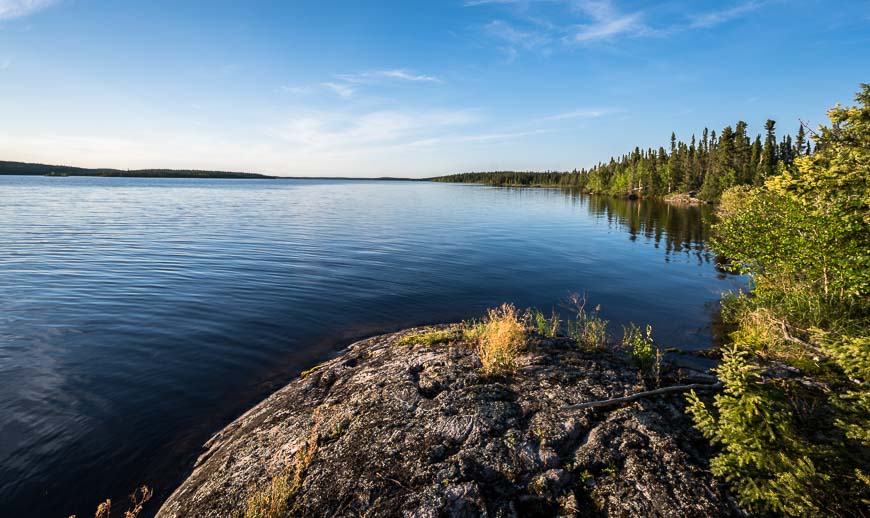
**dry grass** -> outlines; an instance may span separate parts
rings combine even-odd
[[[245,518],[284,518],[293,514],[293,503],[302,485],[307,470],[314,458],[318,447],[318,436],[321,419],[320,409],[318,407],[313,416],[314,422],[306,443],[298,450],[291,474],[286,472],[273,477],[268,487],[256,491],[249,497],[244,515]]]
[[[128,510],[124,512],[124,518],[137,518],[142,511],[144,506],[153,496],[153,490],[148,487],[143,485],[142,487],[134,491],[130,496],[131,506]],[[95,514],[95,518],[111,518],[111,513],[112,503],[111,499],[108,499],[98,505]],[[77,518],[74,514],[68,518]]]
[[[292,485],[289,474],[282,474],[277,476],[273,477],[268,487],[260,490],[251,495],[248,500],[245,512],[245,518],[280,518],[290,515],[291,505],[296,492]]]
[[[524,348],[525,342],[525,328],[518,310],[511,304],[503,304],[498,308],[489,310],[487,316],[477,330],[477,352],[482,364],[482,372],[487,375],[502,375],[516,370],[516,360]]]

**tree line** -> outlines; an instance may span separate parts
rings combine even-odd
[[[498,186],[554,186],[579,189],[591,193],[651,197],[659,197],[674,193],[695,192],[700,199],[715,202],[727,188],[739,185],[762,185],[766,179],[792,167],[796,158],[812,154],[813,146],[801,124],[794,138],[788,134],[777,140],[775,120],[767,120],[764,135],[758,134],[753,140],[748,134],[748,125],[743,121],[727,126],[718,134],[705,127],[699,140],[694,134],[688,143],[678,140],[672,131],[669,147],[642,150],[638,146],[631,152],[592,167],[568,172],[535,172],[503,171],[462,173],[433,178],[442,182],[480,183]]]
[[[85,168],[61,165],[53,165],[7,161],[0,161],[0,175],[87,176],[116,177],[169,178],[223,178],[228,179],[239,178],[262,179],[271,177],[259,174],[235,172],[203,170],[148,169],[132,170],[125,170],[105,168]]]

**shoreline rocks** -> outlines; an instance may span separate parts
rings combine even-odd
[[[710,203],[708,202],[697,198],[697,193],[693,192],[687,193],[677,193],[668,195],[663,198],[663,201],[674,204],[683,205],[702,205]]]
[[[582,351],[569,339],[533,337],[516,373],[503,379],[482,377],[473,345],[462,341],[421,345],[408,338],[432,327],[373,337],[354,344],[337,357],[305,373],[246,413],[208,441],[190,476],[168,498],[156,515],[161,518],[243,516],[251,496],[269,489],[276,477],[285,477],[293,486],[288,504],[293,516],[703,516],[739,514],[721,484],[710,475],[705,459],[707,445],[684,414],[681,395],[650,398],[624,407],[566,412],[559,410],[564,404],[628,395],[644,388],[633,368],[608,352]]]

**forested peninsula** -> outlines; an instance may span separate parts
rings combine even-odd
[[[793,168],[796,158],[812,154],[814,148],[803,125],[800,125],[795,136],[786,135],[777,141],[775,120],[766,120],[764,137],[759,133],[753,140],[748,136],[748,124],[740,120],[733,126],[726,126],[719,134],[704,127],[700,139],[693,135],[688,143],[680,140],[672,132],[669,146],[643,150],[637,147],[631,152],[598,164],[589,169],[581,169],[568,172],[533,172],[505,171],[460,173],[430,179],[441,182],[478,183],[497,186],[545,186],[575,188],[589,193],[636,197],[662,197],[679,193],[690,193],[702,201],[717,202],[724,191],[736,185],[762,185],[766,179]]]

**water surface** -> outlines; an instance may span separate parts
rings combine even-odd
[[[578,195],[551,189],[511,189],[437,183],[304,180],[244,180],[0,177],[0,516],[90,516],[101,498],[119,502],[139,483],[155,486],[161,500],[189,467],[209,435],[297,374],[355,339],[412,325],[468,319],[503,301],[549,310],[572,291],[584,291],[616,328],[629,320],[652,323],[657,341],[691,350],[711,345],[711,318],[721,293],[742,282],[717,271],[705,246],[710,210]]]

